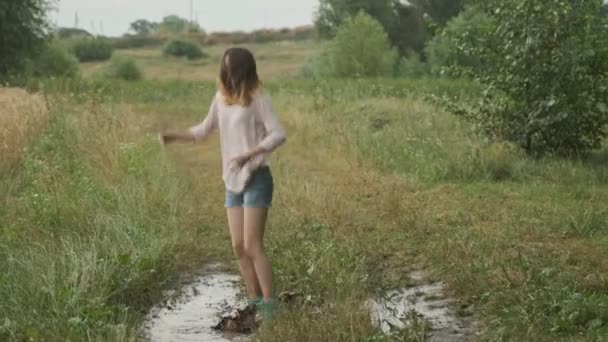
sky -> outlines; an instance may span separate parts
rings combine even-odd
[[[250,30],[262,28],[278,28],[312,24],[314,12],[319,0],[145,0],[59,0],[54,11],[51,15],[52,22],[61,27],[75,27],[76,12],[78,17],[78,27],[89,31],[93,33],[111,36],[118,36],[127,32],[130,23],[138,19],[147,19],[153,21],[160,21],[164,16],[175,14],[185,18],[190,18],[190,3],[193,3],[193,16],[207,32],[217,31]]]

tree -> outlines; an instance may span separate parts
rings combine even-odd
[[[145,36],[149,35],[157,30],[159,25],[156,23],[143,19],[140,19],[130,24],[130,30],[134,32],[136,35]]]
[[[424,51],[424,46],[430,37],[430,33],[424,20],[423,15],[419,8],[409,5],[405,5],[398,1],[395,5],[395,12],[396,17],[393,25],[387,30],[393,44],[399,49],[400,54],[410,57],[412,54],[420,56],[425,60]]]
[[[2,0],[0,3],[0,81],[13,73],[19,72],[23,70],[26,61],[32,57],[42,48],[49,31],[46,14],[49,6],[49,1],[45,0]]]
[[[427,32],[422,17],[422,13],[412,6],[407,4],[403,4],[397,0],[320,0],[319,8],[315,20],[315,25],[321,36],[325,38],[330,38],[335,36],[338,28],[347,18],[355,16],[361,11],[366,13],[380,23],[388,34],[393,45],[397,47],[403,55],[409,50],[421,52],[424,46],[424,42],[427,38]]]
[[[490,67],[470,69],[477,80],[487,87],[477,109],[473,111],[459,111],[475,122],[486,133],[493,137],[514,142],[531,154],[540,154],[548,152],[567,153],[578,153],[599,147],[607,133],[608,121],[608,25],[601,15],[602,0],[573,1],[569,0],[485,0],[479,2],[479,8],[496,21],[492,28],[472,40],[468,31],[456,37],[458,51],[470,56],[477,56]]]
[[[165,32],[174,33],[181,33],[186,31],[189,26],[189,21],[185,19],[175,15],[170,15],[165,17],[164,17],[162,21],[159,26],[161,31]]]
[[[459,14],[464,8],[464,0],[410,0],[409,2],[415,7],[420,9],[424,13],[428,15],[436,24],[443,26],[451,19]]]
[[[357,15],[361,11],[363,11],[381,23],[386,30],[392,26],[394,22],[394,0],[376,0],[372,1],[366,0],[320,0],[319,8],[316,16],[315,23],[321,35],[326,38],[334,37],[339,27],[347,18]]]
[[[468,43],[471,46],[479,42],[478,38],[486,35],[488,31],[493,29],[495,25],[491,17],[476,7],[472,6],[465,10],[461,14],[447,22],[444,28],[433,37],[427,44],[425,50],[427,56],[427,60],[431,66],[432,73],[436,75],[441,75],[452,67],[467,67],[471,69],[484,67],[483,62],[477,55],[473,55],[458,49],[459,37],[466,35],[470,39]]]

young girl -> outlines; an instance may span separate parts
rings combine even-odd
[[[162,144],[178,142],[185,143],[202,142],[214,129],[219,128],[223,166],[223,178],[226,188],[226,207],[233,249],[239,261],[241,274],[245,282],[250,305],[260,306],[263,319],[271,319],[276,307],[276,301],[273,297],[271,265],[263,250],[263,240],[266,220],[273,196],[273,179],[267,160],[271,152],[285,142],[285,133],[276,117],[269,97],[264,94],[257,72],[256,62],[251,52],[241,48],[231,48],[225,52],[221,67],[219,89],[213,100],[208,113],[204,121],[185,132],[167,132],[160,135]]]

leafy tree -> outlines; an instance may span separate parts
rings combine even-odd
[[[458,51],[470,56],[477,56],[491,67],[469,69],[478,81],[488,86],[476,111],[459,111],[475,121],[482,130],[491,136],[515,142],[532,154],[551,152],[565,153],[580,152],[599,147],[607,133],[608,117],[608,24],[600,14],[603,0],[574,1],[570,0],[485,0],[479,2],[480,9],[495,20],[494,28],[484,32],[474,40],[470,37],[471,32],[463,32],[457,39]]]
[[[144,19],[140,19],[130,24],[130,30],[134,32],[137,35],[146,36],[154,32],[158,29],[158,24]]]
[[[458,49],[459,43],[458,39],[466,34],[469,40],[468,44],[472,46],[479,42],[478,37],[482,37],[488,33],[488,31],[493,29],[495,24],[492,18],[476,7],[470,7],[459,15],[448,22],[445,27],[432,38],[427,44],[425,50],[428,62],[431,66],[433,75],[442,75],[448,68],[456,66],[459,67],[479,68],[483,67],[483,62],[478,55],[468,53],[472,50],[463,51]]]
[[[423,15],[419,8],[408,5],[404,5],[399,2],[395,3],[395,13],[396,17],[393,25],[387,30],[393,44],[399,49],[401,55],[407,55],[412,52],[418,55],[424,60],[424,47],[426,42],[430,37],[430,33],[424,20]]]
[[[418,8],[424,13],[428,15],[434,22],[442,26],[446,24],[451,19],[459,14],[464,8],[464,0],[411,0],[410,3],[414,6]]]
[[[159,25],[161,31],[165,32],[174,33],[181,33],[186,31],[189,25],[189,21],[185,19],[175,15],[170,15],[165,17],[164,17],[162,21]]]
[[[330,38],[335,36],[339,26],[348,18],[357,14],[361,11],[363,11],[381,23],[385,29],[391,27],[394,22],[394,0],[377,0],[373,1],[365,0],[320,0],[319,8],[316,16],[315,23],[321,35],[326,38]]]
[[[403,54],[408,50],[413,50],[418,52],[422,51],[426,37],[426,30],[425,25],[422,19],[422,13],[416,8],[408,4],[404,4],[397,0],[320,0],[319,8],[316,15],[315,24],[321,36],[327,38],[332,38],[336,33],[339,26],[348,18],[357,15],[361,10],[382,24],[383,28],[387,32],[392,43]]]
[[[50,2],[46,0],[2,0],[0,3],[0,80],[6,78],[9,74],[22,71],[26,61],[33,56],[42,48],[47,36],[48,28],[46,13]]]

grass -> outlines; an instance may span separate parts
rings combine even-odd
[[[608,212],[604,207],[608,185],[605,150],[578,161],[553,158],[530,160],[510,145],[487,144],[471,132],[470,126],[432,104],[426,94],[445,94],[474,98],[477,88],[465,82],[442,80],[360,80],[340,81],[274,80],[267,83],[290,139],[273,157],[272,166],[277,182],[277,193],[268,228],[268,251],[274,263],[277,291],[291,291],[299,295],[293,303],[283,307],[275,324],[263,328],[257,336],[263,341],[388,341],[372,324],[363,303],[371,294],[408,285],[407,272],[422,268],[447,284],[450,294],[458,298],[463,312],[478,318],[481,340],[553,341],[558,340],[602,340],[608,332],[608,266]],[[31,126],[26,122],[46,122],[33,140],[10,139],[17,172],[1,174],[3,207],[0,211],[0,340],[127,340],[135,338],[144,313],[161,297],[161,290],[172,286],[180,273],[188,273],[211,261],[223,261],[236,271],[225,222],[217,136],[204,145],[158,148],[154,133],[164,127],[186,127],[201,119],[214,91],[213,61],[206,68],[176,59],[174,67],[185,71],[181,80],[160,80],[172,62],[144,50],[118,52],[135,56],[151,80],[130,82],[96,80],[52,82],[43,86],[49,99],[48,120],[9,121],[21,129]],[[276,52],[276,45],[258,46],[261,69],[279,63],[278,69],[264,70],[276,77],[301,57]],[[429,327],[415,323],[412,328],[397,332],[393,340],[420,341]],[[306,42],[299,51],[314,49]],[[220,47],[211,57],[219,57]]]
[[[23,150],[37,135],[44,127],[47,111],[45,101],[41,96],[35,95],[31,95],[20,89],[0,88],[0,172],[7,172],[14,168],[20,161],[23,155]]]
[[[307,203],[323,197],[320,210],[330,211],[324,217],[333,226],[344,230],[345,239],[356,239],[370,259],[377,253],[388,256],[397,264],[419,261],[431,269],[484,320],[482,335],[484,339],[549,340],[558,339],[599,339],[606,334],[607,291],[605,258],[608,250],[608,218],[602,204],[606,199],[606,168],[597,166],[593,159],[603,159],[607,151],[598,151],[594,158],[577,160],[550,159],[530,160],[509,146],[487,145],[470,133],[468,126],[420,99],[420,95],[393,96],[390,89],[379,82],[385,93],[358,95],[355,87],[343,86],[337,95],[318,98],[287,90],[275,97],[290,100],[279,108],[295,108],[298,125],[290,146],[313,152],[318,160],[327,161],[323,168],[331,173],[316,176],[327,182],[313,192]],[[289,168],[289,175],[301,181],[311,176],[294,176],[294,170],[306,170],[306,165]],[[301,149],[285,153],[294,159],[307,159]],[[332,93],[332,83],[321,86],[317,94]],[[335,165],[338,153],[342,154],[343,166]],[[302,209],[311,214],[311,203]],[[318,123],[331,124],[324,128]]]
[[[179,58],[163,56],[162,48],[148,48],[124,50],[118,50],[113,53],[117,56],[124,56],[132,58],[142,67],[144,73],[149,79],[166,80],[179,79],[192,81],[197,80],[216,81],[219,70],[219,62],[223,53],[229,46],[225,45],[215,45],[202,48],[209,57],[204,59],[191,61],[184,58]],[[311,42],[282,42],[262,44],[244,44],[243,46],[250,49],[256,56],[261,77],[266,80],[275,80],[299,75],[301,66],[309,56],[322,49],[322,43],[310,41]],[[100,63],[87,63],[83,65],[83,72],[85,76],[91,76],[103,70],[107,62]]]

